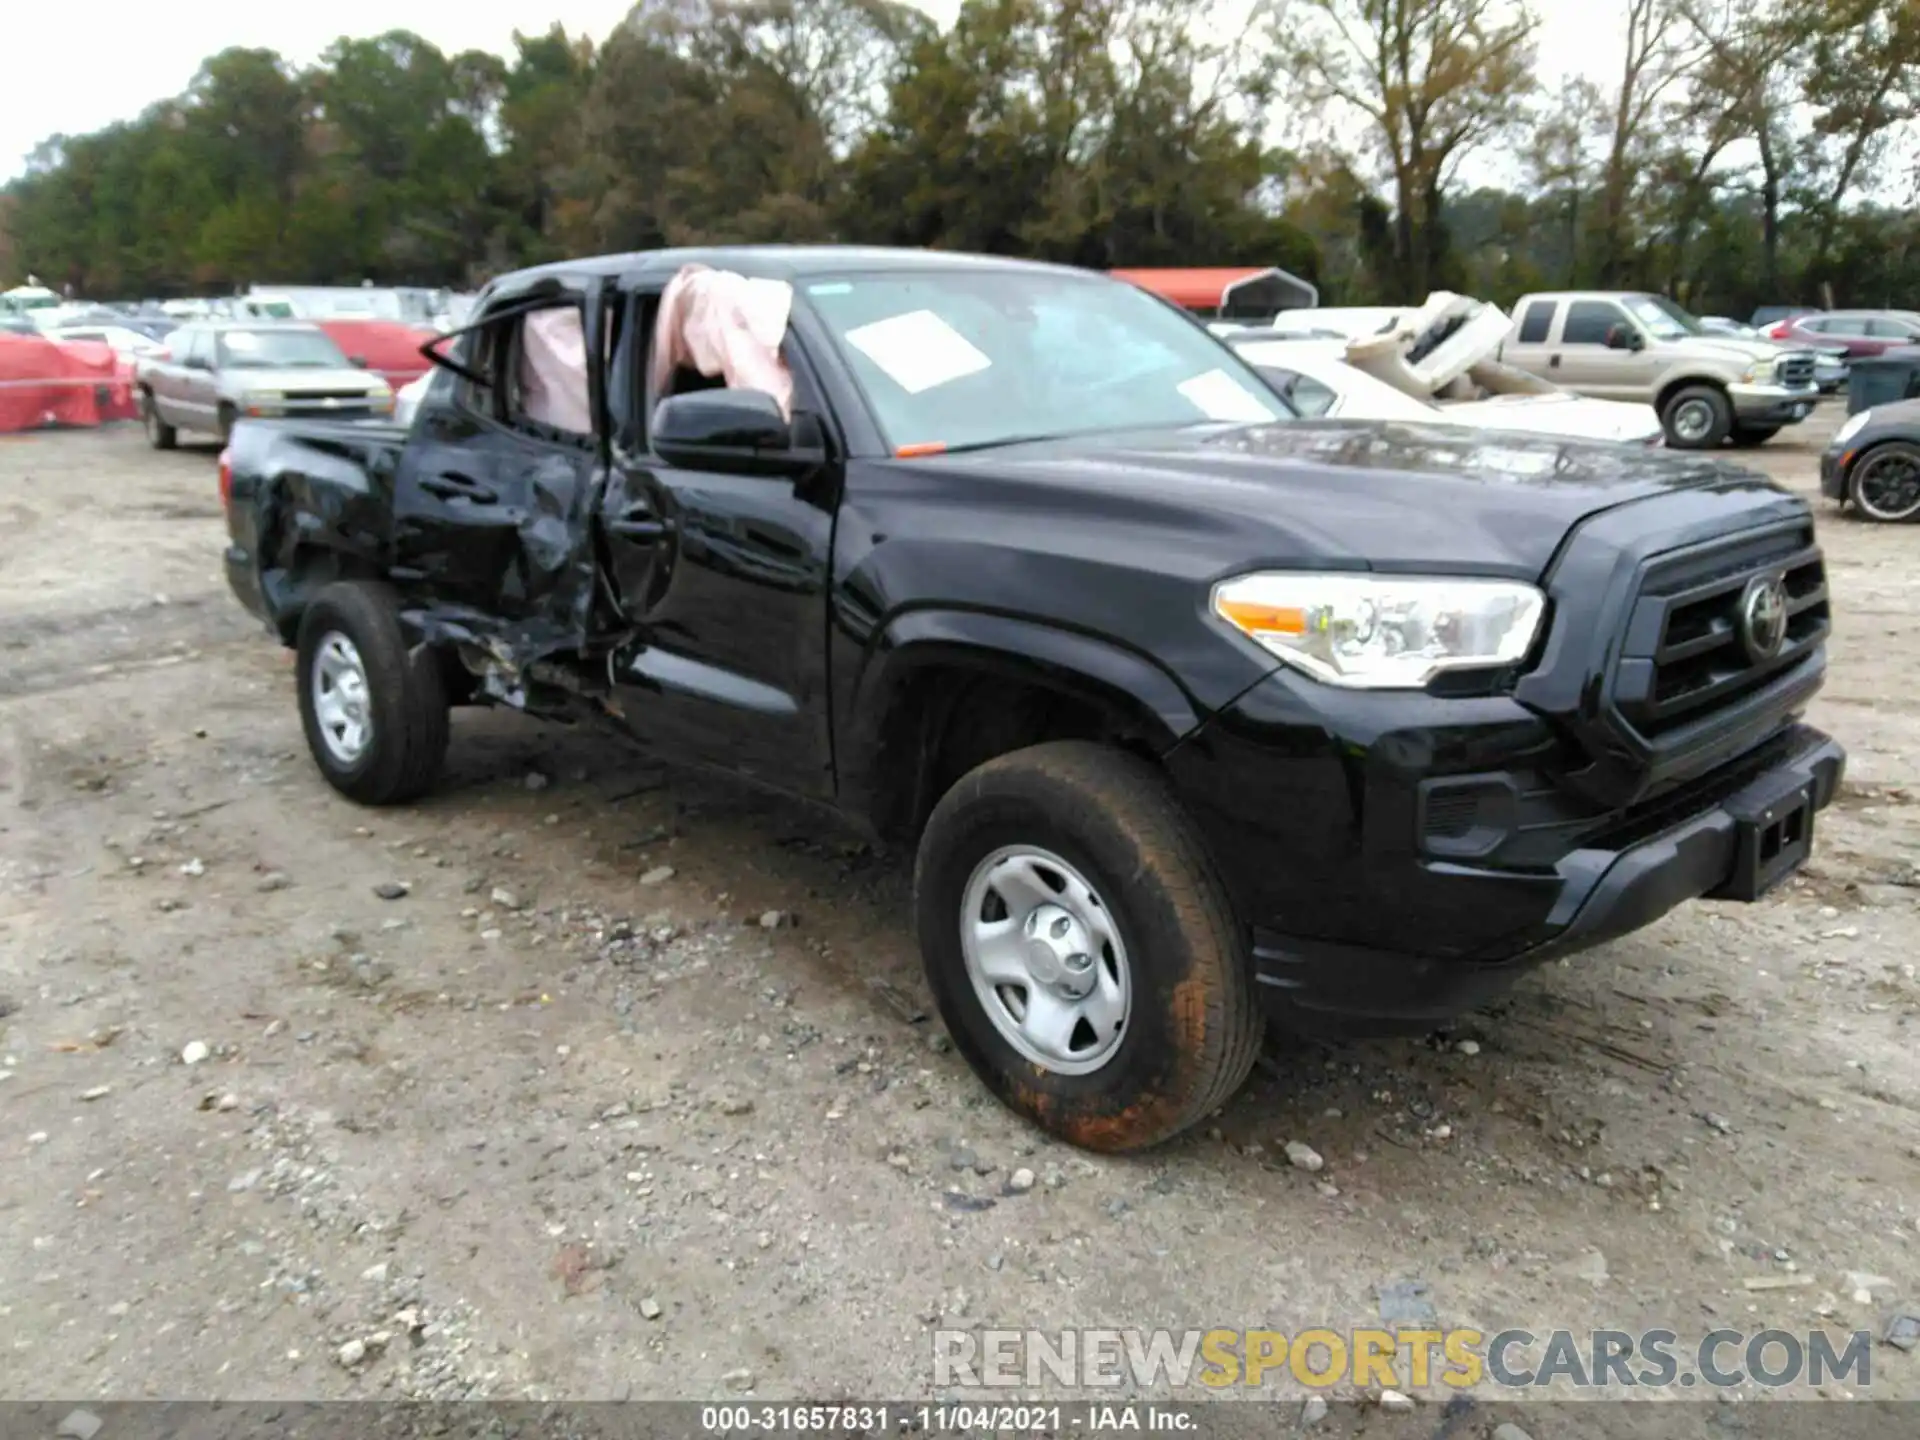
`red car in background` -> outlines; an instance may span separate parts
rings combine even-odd
[[[355,364],[381,376],[397,391],[430,369],[432,364],[420,353],[420,346],[436,337],[437,331],[385,320],[355,317],[321,319],[313,322],[332,339]]]
[[[1920,312],[1886,310],[1878,311],[1853,310],[1803,313],[1780,321],[1765,332],[1771,339],[1825,348],[1844,346],[1850,358],[1878,355],[1889,349],[1920,343]]]

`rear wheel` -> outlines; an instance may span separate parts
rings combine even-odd
[[[920,843],[915,876],[917,928],[930,986],[958,1050],[1001,1101],[1071,1143],[1104,1152],[1155,1145],[1192,1125],[1234,1094],[1254,1062],[1262,1031],[1247,960],[1225,895],[1189,819],[1162,775],[1147,762],[1118,749],[1078,741],[1043,744],[989,761],[961,779],[936,807]]]
[[[1848,484],[1849,496],[1859,512],[1874,521],[1885,523],[1910,522],[1920,516],[1920,446],[1905,442],[1890,442],[1870,450],[1856,460],[1850,473]]]
[[[154,398],[150,392],[142,392],[141,406],[143,426],[150,445],[157,450],[167,450],[175,448],[177,441],[177,429],[162,420],[157,410]]]
[[[297,652],[300,711],[310,752],[327,781],[348,798],[370,805],[398,804],[427,792],[436,780],[448,741],[448,704],[440,655],[428,649],[410,650],[399,627],[396,595],[385,585],[354,581],[328,585],[308,604],[300,622]]]
[[[1733,445],[1743,448],[1757,447],[1763,445],[1779,433],[1780,426],[1761,426],[1753,427],[1741,426],[1734,429],[1732,436]]]
[[[1662,411],[1662,421],[1670,446],[1685,449],[1710,449],[1719,447],[1728,437],[1733,425],[1732,408],[1726,396],[1710,386],[1697,385],[1684,387],[1671,396]]]

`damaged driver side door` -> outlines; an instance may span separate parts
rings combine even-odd
[[[601,515],[609,580],[633,633],[609,658],[609,677],[621,721],[643,742],[674,759],[717,767],[799,795],[827,796],[833,785],[826,676],[827,600],[833,527],[842,471],[831,416],[792,339],[781,350],[794,371],[794,446],[817,462],[759,473],[717,464],[673,464],[653,447],[644,370],[659,299],[658,291],[628,296],[632,311],[607,385],[616,415]]]

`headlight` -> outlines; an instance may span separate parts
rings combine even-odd
[[[285,397],[283,393],[266,391],[246,392],[245,401],[248,405],[275,405],[284,403]]]
[[[1508,665],[1524,659],[1537,633],[1546,606],[1542,593],[1530,584],[1486,579],[1412,578],[1374,574],[1285,572],[1247,575],[1216,585],[1212,598],[1213,613],[1283,661],[1323,682],[1349,688],[1418,688],[1444,670]]]
[[[1859,412],[1848,418],[1835,433],[1831,442],[1831,448],[1837,448],[1843,446],[1869,423],[1872,413],[1871,408]]]

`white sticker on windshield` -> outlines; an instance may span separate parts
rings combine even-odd
[[[869,357],[908,394],[916,394],[990,368],[992,361],[936,313],[923,309],[862,326],[846,333],[846,340]]]
[[[1217,368],[1191,378],[1176,387],[1177,391],[1211,420],[1245,422],[1269,421],[1276,418],[1275,410],[1225,371]]]

